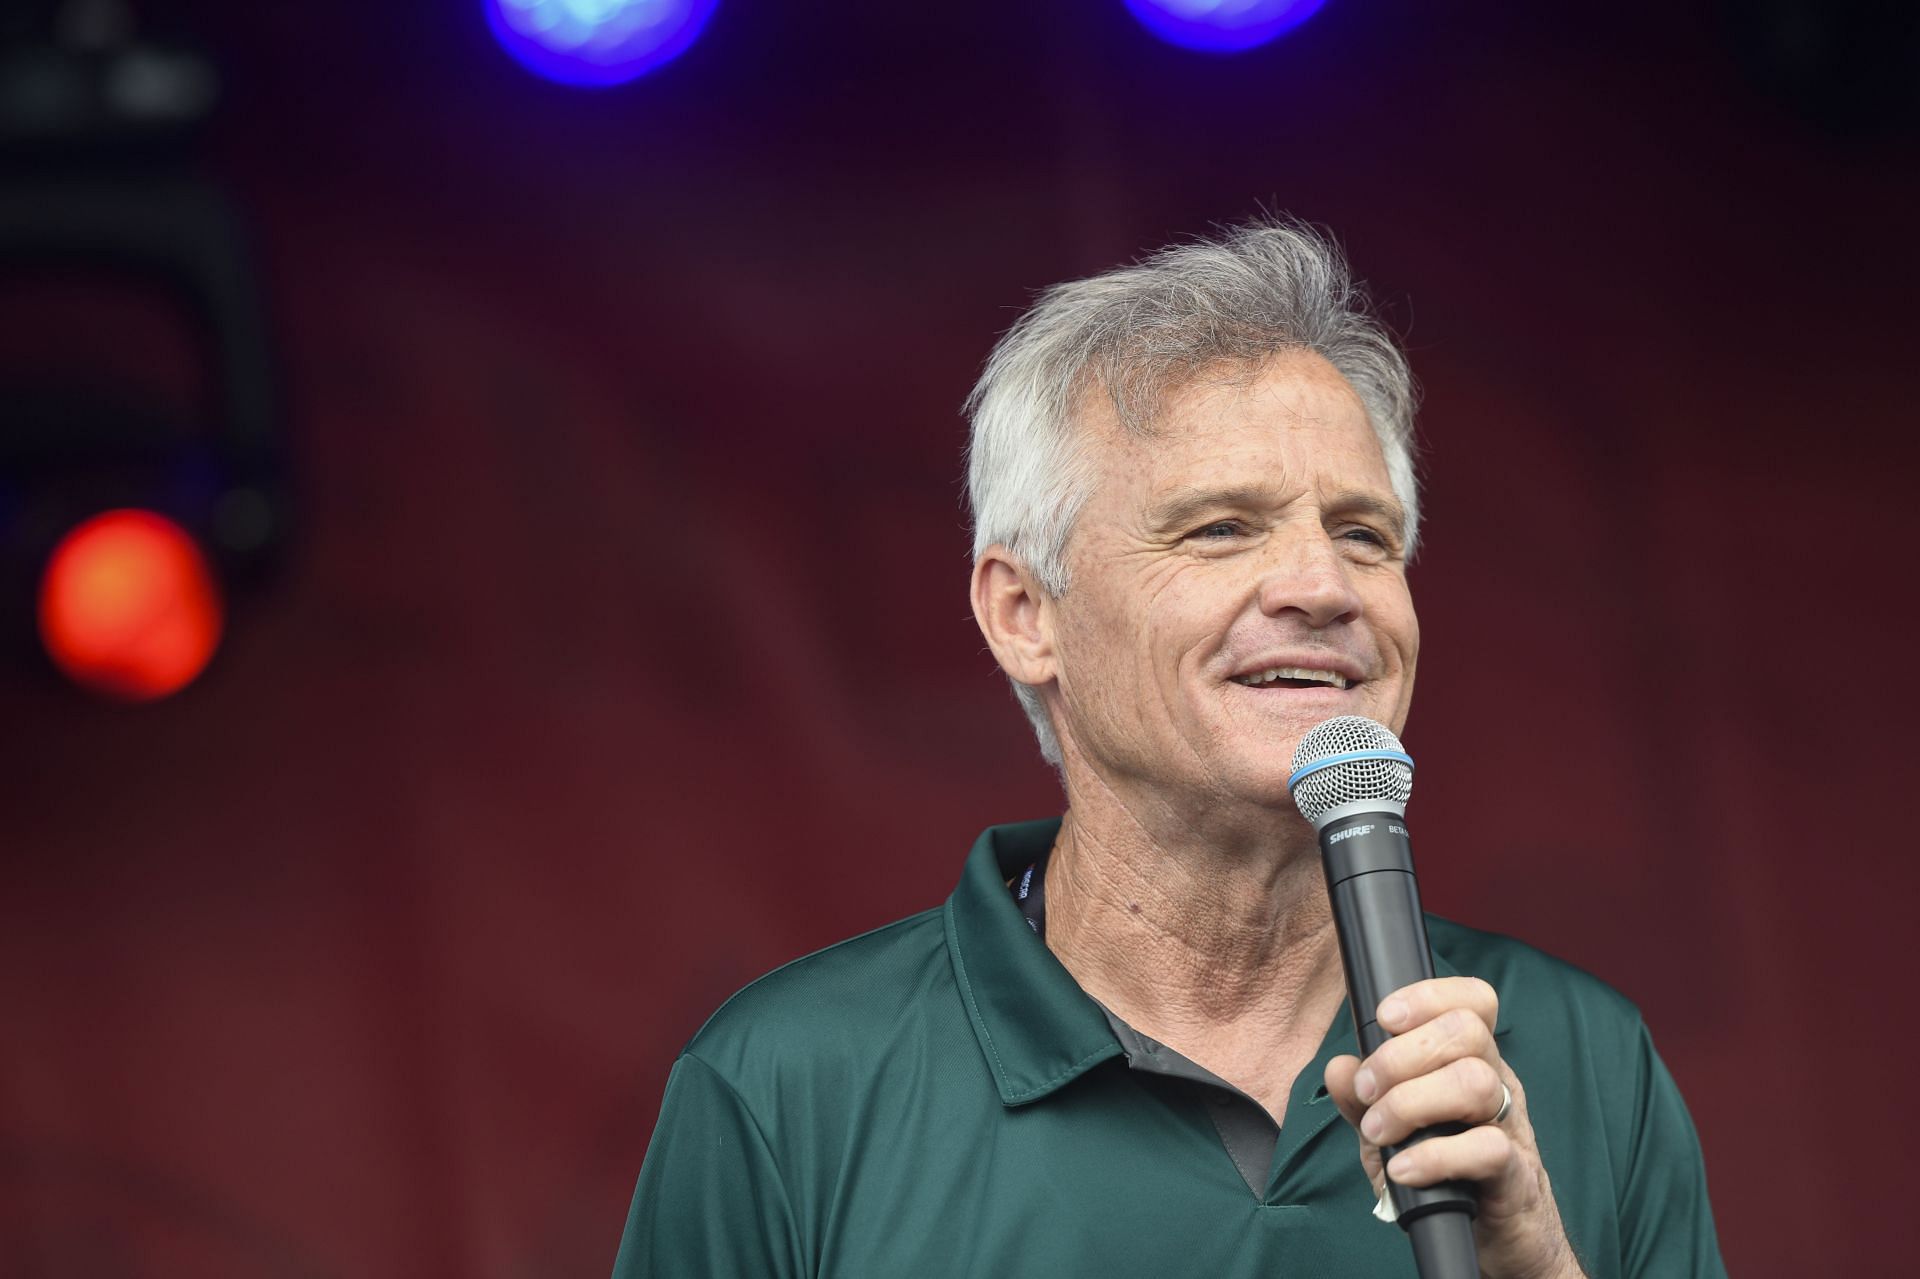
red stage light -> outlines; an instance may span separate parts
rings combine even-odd
[[[50,555],[39,593],[39,631],[53,661],[77,683],[115,698],[139,702],[163,697],[185,687],[205,668],[220,640],[225,612],[213,574],[195,541],[175,523],[149,511],[114,510],[87,520],[68,534]]]

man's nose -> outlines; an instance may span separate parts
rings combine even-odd
[[[1280,530],[1275,537],[1259,585],[1259,601],[1262,611],[1271,617],[1297,611],[1314,629],[1357,618],[1362,603],[1352,578],[1351,568],[1330,536],[1320,527]]]

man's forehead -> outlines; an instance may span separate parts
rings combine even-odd
[[[1350,384],[1323,356],[1309,350],[1285,350],[1255,361],[1224,360],[1189,369],[1166,371],[1120,371],[1106,378],[1090,379],[1080,392],[1074,416],[1077,427],[1090,436],[1121,441],[1212,429],[1242,412],[1264,405],[1296,406],[1310,394],[1340,396],[1363,418],[1364,406]]]
[[[1348,461],[1346,485],[1382,488],[1385,496],[1392,497],[1385,453],[1356,392],[1330,364],[1311,352],[1295,352],[1293,361],[1218,366],[1167,389],[1153,413],[1129,419],[1114,395],[1096,387],[1084,393],[1076,423],[1085,462],[1100,480],[1126,479],[1128,488],[1156,487],[1165,468],[1182,469],[1194,461],[1193,445],[1205,449],[1215,440],[1229,450],[1237,438],[1244,443],[1284,442],[1298,430],[1325,434],[1307,456],[1323,462]]]

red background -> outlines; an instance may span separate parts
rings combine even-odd
[[[1057,810],[1057,793],[968,618],[958,406],[991,342],[1035,290],[1267,205],[1331,224],[1406,336],[1426,390],[1427,548],[1413,576],[1427,641],[1413,725],[1424,892],[1434,910],[1519,935],[1588,967],[1639,1001],[1701,1127],[1726,1257],[1738,1275],[1886,1274],[1908,1239],[1898,1206],[1912,1136],[1911,841],[1899,820],[1909,769],[1916,167],[1912,133],[1825,129],[1743,73],[1713,5],[1487,6],[1339,0],[1289,40],[1234,61],[1175,52],[1139,33],[1115,2],[812,5],[731,0],[684,60],[629,89],[583,95],[534,81],[490,46],[476,4],[181,5],[227,61],[230,93],[208,159],[251,215],[280,335],[303,505],[300,541],[276,584],[242,603],[217,666],[185,696],[142,710],[109,709],[23,670],[0,682],[6,766],[0,773],[0,1272],[14,1274],[592,1276],[607,1271],[671,1057],[719,1000],[775,963],[939,901],[978,827]]]

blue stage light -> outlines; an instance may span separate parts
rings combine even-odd
[[[1184,48],[1215,53],[1236,53],[1271,41],[1304,22],[1321,8],[1325,0],[1125,0],[1126,7],[1140,23],[1160,39]]]
[[[573,86],[601,87],[627,82],[677,57],[693,43],[716,8],[718,0],[484,0],[489,24],[504,48],[526,68],[546,78]]]

